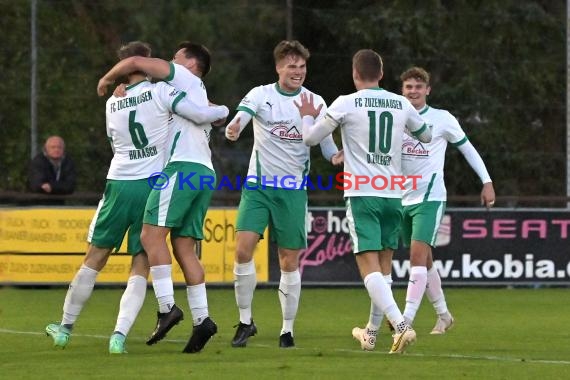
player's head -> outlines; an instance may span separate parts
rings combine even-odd
[[[293,92],[299,89],[303,84],[306,77],[307,69],[306,63],[310,56],[309,50],[302,45],[298,40],[283,40],[277,44],[273,52],[276,68],[279,78],[279,86],[284,90],[288,92]]]
[[[151,55],[151,49],[150,45],[144,42],[140,41],[133,41],[121,46],[117,52],[119,60],[122,60],[131,57],[135,56],[150,57]]]
[[[211,59],[210,52],[205,46],[187,41],[183,41],[178,45],[178,49],[174,56],[173,62],[184,66],[194,74],[202,78],[206,76],[210,71]]]
[[[359,88],[359,83],[365,83],[369,84],[373,82],[377,84],[381,79],[383,75],[383,62],[381,56],[371,49],[362,49],[355,53],[352,59],[353,79],[357,88]]]
[[[144,42],[140,41],[133,41],[121,46],[117,52],[117,55],[120,61],[121,60],[134,56],[149,57],[151,56],[151,49],[150,45]],[[130,75],[138,74],[147,76],[142,72],[135,72]]]
[[[431,90],[430,83],[430,75],[426,70],[420,67],[412,67],[403,72],[400,76],[402,83],[402,93],[412,104],[416,109],[420,109],[424,107],[427,101],[426,99]]]

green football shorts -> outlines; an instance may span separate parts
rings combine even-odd
[[[359,197],[346,197],[345,200],[350,235],[353,246],[353,252],[357,254],[368,251],[380,251],[386,249],[397,249],[402,217],[401,198],[387,198],[367,196]]]
[[[275,241],[280,248],[293,249],[301,249],[307,247],[307,224],[307,192],[303,190],[276,188],[267,186],[264,188],[256,183],[248,182],[242,189],[236,225],[236,231],[248,231],[255,232],[262,236],[267,226],[269,226],[271,239]]]
[[[100,201],[94,217],[91,223],[88,234],[88,242],[99,248],[111,248],[116,250],[120,248],[125,235],[128,229],[127,252],[133,255],[140,253],[143,249],[140,239],[145,205],[150,191],[147,178],[138,180],[107,180],[105,191],[103,197]]]
[[[415,205],[403,206],[402,239],[405,246],[409,247],[412,240],[421,241],[427,243],[434,248],[438,230],[443,216],[445,212],[446,202],[442,201],[426,201]]]
[[[214,171],[201,164],[190,162],[178,162],[169,162],[162,172],[169,178],[168,184],[162,188],[156,187],[152,189],[148,198],[144,215],[144,223],[159,226],[171,228],[171,237],[191,237],[197,240],[203,240],[203,224],[216,184],[216,175]]]

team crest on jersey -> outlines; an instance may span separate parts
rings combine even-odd
[[[284,125],[278,125],[271,129],[270,133],[275,136],[281,139],[281,140],[285,140],[295,142],[302,142],[302,135],[299,131],[296,126],[288,127]]]
[[[429,150],[425,148],[421,142],[416,140],[407,140],[402,146],[402,155],[407,156],[429,156]]]

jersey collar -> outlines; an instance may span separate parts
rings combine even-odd
[[[418,111],[420,115],[422,115],[426,113],[430,107],[426,104],[422,109]]]
[[[278,93],[282,95],[291,97],[294,96],[298,95],[301,91],[302,89],[302,87],[293,92],[287,92],[285,91],[280,87],[278,82],[275,83],[275,88]]]
[[[149,82],[147,81],[149,80],[145,79],[143,80],[142,80],[136,83],[126,86],[126,90],[129,90],[140,84],[144,82]]]

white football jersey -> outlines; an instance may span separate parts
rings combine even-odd
[[[332,120],[341,127],[341,131],[344,153],[344,168],[345,176],[344,183],[339,184],[345,188],[344,196],[371,196],[389,198],[401,198],[402,192],[401,146],[405,128],[412,132],[417,132],[425,128],[425,123],[413,106],[405,97],[377,87],[361,90],[349,95],[341,96],[334,101],[328,109],[326,117]],[[363,176],[361,182],[368,178],[369,183],[356,185],[356,176]],[[397,181],[401,185],[394,185]]]
[[[302,134],[302,119],[294,101],[300,104],[299,94],[304,93],[313,94],[315,107],[323,105],[318,120],[322,118],[326,111],[326,105],[322,97],[302,87],[293,93],[284,92],[276,83],[254,87],[241,101],[236,110],[247,112],[253,116],[254,143],[247,176],[251,178],[257,178],[261,184],[265,184],[270,187],[300,187],[303,182],[304,177],[308,175],[310,167],[310,148],[303,143]]]
[[[133,180],[147,178],[163,169],[167,158],[167,144],[169,133],[169,121],[173,107],[186,95],[165,83],[153,84],[146,80],[126,87],[126,97],[111,96],[106,103],[106,123],[107,135],[112,145],[114,153],[108,173],[107,178],[117,180]]]
[[[468,141],[466,136],[455,117],[447,111],[426,106],[419,112],[432,131],[432,139],[430,143],[422,143],[405,134],[402,146],[402,168],[405,175],[422,176],[416,182],[416,190],[412,185],[411,179],[406,182],[402,205],[411,205],[420,203],[424,201],[446,201],[447,195],[444,180],[444,168],[445,154],[448,142],[454,146],[459,146]]]
[[[210,135],[212,127],[210,123],[198,124],[177,115],[173,115],[173,127],[169,141],[170,149],[170,153],[169,161],[179,161],[200,163],[214,171],[211,159],[211,151],[209,145]],[[188,97],[198,106],[208,106],[209,102],[206,89],[201,79],[196,76],[183,66],[174,63],[170,63],[171,69],[169,77],[163,80],[180,90],[185,92]]]

